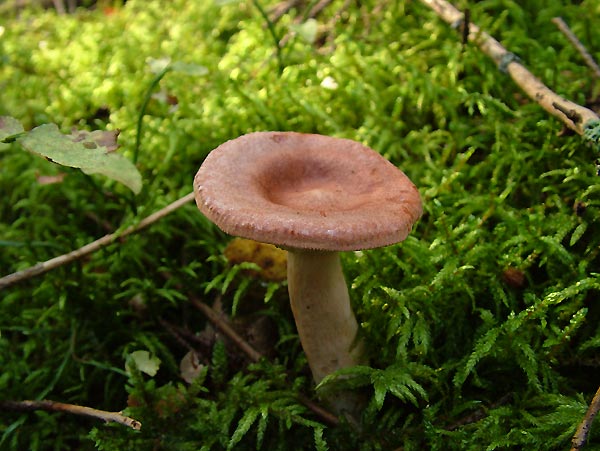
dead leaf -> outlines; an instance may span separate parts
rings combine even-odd
[[[60,173],[56,175],[41,175],[38,173],[36,173],[36,179],[39,185],[48,185],[62,183],[65,177],[66,177],[66,173]]]
[[[241,238],[234,238],[225,249],[224,254],[230,263],[236,264],[244,262],[251,262],[256,264],[261,267],[261,271],[257,273],[253,272],[251,274],[270,281],[281,281],[286,279],[287,275],[287,252],[273,245],[258,242],[253,240]]]
[[[194,351],[188,351],[182,359],[180,363],[180,368],[181,376],[187,383],[191,384],[202,372],[205,366],[199,362],[198,354]]]

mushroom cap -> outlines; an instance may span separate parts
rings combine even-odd
[[[215,149],[208,155],[194,178],[194,189],[197,205],[205,215],[226,233],[289,248],[340,251],[366,249],[384,246],[403,241],[422,212],[421,200],[416,187],[405,174],[375,151],[355,141],[313,134],[290,132],[254,132],[226,142]]]

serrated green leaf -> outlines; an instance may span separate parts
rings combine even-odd
[[[213,346],[210,371],[212,380],[220,383],[224,380],[227,369],[228,361],[228,357],[224,342],[221,340],[217,340]]]
[[[19,143],[30,152],[38,154],[58,164],[71,167],[80,168],[85,174],[102,174],[123,184],[137,194],[141,191],[142,185],[141,175],[133,163],[121,155],[113,152],[115,146],[107,141],[106,135],[93,132],[77,132],[72,135],[66,135],[61,133],[55,124],[44,124],[34,129],[19,139]]]
[[[261,414],[257,428],[257,434],[256,445],[257,443],[256,449],[260,449],[264,440],[265,433],[268,423],[268,406],[261,406],[260,410]]]
[[[458,387],[462,385],[480,360],[489,354],[500,335],[501,329],[500,327],[488,330],[485,335],[478,339],[475,345],[472,353],[463,367],[455,374],[453,382]]]
[[[411,376],[404,367],[395,365],[382,370],[374,370],[372,376],[372,380],[374,391],[374,396],[375,404],[378,410],[382,408],[387,392],[389,392],[402,401],[418,405],[416,394],[420,395],[422,398],[426,399],[427,395],[424,389]]]
[[[361,365],[347,368],[343,368],[335,372],[324,377],[319,383],[316,388],[317,391],[329,389],[329,385],[334,385],[338,382],[343,381],[345,387],[350,389],[367,385],[369,385],[371,380],[371,376],[375,370],[369,366]]]
[[[324,431],[322,427],[318,427],[314,429],[314,433],[315,449],[318,451],[327,451],[330,449],[329,448],[326,441],[323,437],[323,431]]]
[[[227,449],[230,450],[244,437],[249,430],[252,425],[256,420],[261,413],[261,409],[257,407],[252,407],[245,411],[243,416],[240,420],[236,429],[232,435],[229,443]]]
[[[382,408],[388,390],[386,382],[380,378],[376,378],[373,383],[375,403],[378,411]]]
[[[587,229],[587,222],[586,224],[585,222],[578,225],[573,232],[570,240],[569,245],[572,246],[581,238]]]

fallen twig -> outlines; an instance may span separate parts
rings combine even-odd
[[[513,399],[513,393],[509,393],[501,397],[498,401],[497,401],[484,408],[480,408],[464,417],[459,419],[453,423],[444,427],[445,430],[451,431],[455,430],[463,426],[471,424],[479,421],[487,417],[490,410],[495,409],[508,403]]]
[[[301,0],[286,0],[281,3],[276,5],[271,9],[270,14],[270,20],[274,23],[278,22],[282,16],[288,13],[291,9],[297,7],[301,2]]]
[[[320,12],[330,4],[331,4],[333,0],[320,0],[313,6],[307,16],[307,18],[313,18],[317,16]]]
[[[232,326],[208,305],[197,299],[191,296],[189,298],[191,303],[196,309],[200,310],[213,325],[229,339],[253,362],[258,362],[263,356],[251,346],[234,330]]]
[[[194,199],[194,194],[190,193],[158,211],[141,220],[138,224],[131,226],[120,232],[108,234],[78,249],[68,253],[37,264],[33,266],[0,278],[0,290],[17,283],[42,274],[58,267],[72,262],[90,254],[112,243],[116,240],[127,236],[143,229],[179,208]]]
[[[541,106],[549,113],[562,121],[565,125],[594,143],[596,146],[600,145],[600,118],[591,110],[561,97],[546,86],[525,67],[514,54],[506,49],[494,38],[480,29],[476,24],[468,22],[468,40],[474,43],[497,64],[500,70],[507,72],[515,82],[527,95]],[[446,22],[457,28],[461,26],[464,19],[464,14],[445,0],[421,0]]]
[[[581,450],[587,441],[591,426],[592,423],[595,417],[600,410],[600,389],[599,387],[591,402],[582,421],[578,427],[576,432],[572,440],[572,446],[571,451],[577,451]]]
[[[112,412],[104,411],[88,407],[47,400],[24,400],[22,401],[0,401],[0,410],[21,411],[30,411],[39,410],[60,412],[64,412],[77,415],[93,417],[108,422],[115,422],[129,427],[135,430],[141,430],[142,423],[130,417],[125,416],[120,412]]]
[[[571,30],[565,21],[560,17],[556,17],[551,20],[571,43],[580,54],[585,62],[592,71],[592,73],[596,78],[600,78],[600,66],[596,62],[591,54],[587,50],[585,47]]]
[[[216,312],[208,305],[193,296],[188,296],[192,305],[203,313],[209,321],[238,347],[252,362],[257,362],[265,356],[257,351],[238,334],[229,323]],[[334,415],[309,399],[303,395],[298,395],[298,400],[325,422],[332,425],[339,425],[339,419]]]

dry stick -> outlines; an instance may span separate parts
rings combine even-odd
[[[216,312],[211,307],[197,299],[190,296],[189,299],[192,305],[203,313],[211,323],[233,342],[239,349],[243,351],[250,360],[257,363],[263,356],[251,346]]]
[[[591,54],[590,54],[585,47],[571,30],[565,21],[560,17],[556,17],[552,19],[552,21],[578,51],[585,62],[592,71],[593,75],[597,78],[600,78],[600,66],[596,62]]]
[[[599,387],[592,400],[583,420],[580,424],[572,440],[572,446],[571,451],[577,451],[581,450],[587,441],[591,426],[595,416],[600,410],[600,389]]]
[[[464,417],[459,419],[453,423],[444,427],[444,429],[449,431],[453,431],[463,426],[471,424],[477,422],[482,419],[488,416],[488,411],[495,409],[508,403],[513,399],[512,393],[508,393],[503,396],[497,401],[491,404],[487,407],[478,409]]]
[[[140,430],[142,425],[139,421],[121,414],[121,412],[112,412],[104,411],[88,407],[64,403],[48,400],[26,400],[22,401],[0,401],[0,410],[21,411],[31,411],[38,410],[62,412],[83,416],[87,416],[97,418],[105,421],[118,423],[129,427],[135,430]]]
[[[194,199],[194,194],[190,193],[167,206],[143,219],[137,224],[129,227],[122,231],[106,235],[78,249],[68,253],[37,264],[33,266],[0,278],[0,290],[17,283],[42,274],[58,267],[74,261],[90,254],[112,243],[118,239],[122,238],[139,231],[150,225]]]
[[[270,20],[274,23],[278,22],[281,18],[281,17],[287,13],[293,8],[300,4],[302,0],[288,0],[279,4],[272,8],[271,13]]]
[[[333,0],[320,0],[317,4],[313,6],[307,17],[309,18],[313,18],[317,16],[320,12],[330,4],[331,4]]]
[[[593,111],[561,97],[546,86],[522,65],[514,54],[505,49],[498,41],[488,34],[480,30],[478,26],[471,22],[467,25],[469,30],[468,39],[478,45],[480,49],[494,61],[502,71],[506,71],[520,88],[548,112],[559,119],[570,128],[580,135],[584,135],[586,126],[591,126],[597,123],[600,119]],[[456,27],[461,25],[464,14],[445,0],[421,0],[446,22]]]
[[[239,349],[243,351],[250,360],[257,363],[264,356],[257,351],[240,336],[228,323],[225,319],[224,319],[208,305],[192,296],[188,296],[192,305],[203,313],[211,323],[233,342]],[[312,401],[304,395],[298,395],[298,400],[324,421],[334,426],[339,424],[339,419],[334,415]]]

